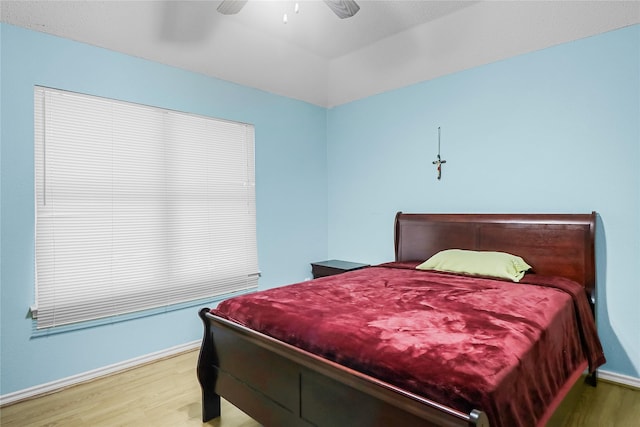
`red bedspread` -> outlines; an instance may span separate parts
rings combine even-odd
[[[532,284],[518,283],[413,270],[405,265],[388,264],[233,298],[222,302],[213,313],[375,377],[466,413],[475,408],[485,411],[492,426],[534,426],[571,374],[589,361],[592,369],[605,362],[591,316],[576,313],[574,306],[589,307],[585,293],[578,284],[564,279],[534,278]]]

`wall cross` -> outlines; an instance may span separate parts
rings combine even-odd
[[[440,137],[441,129],[442,128],[438,127],[438,149],[437,160],[433,161],[432,164],[437,165],[437,179],[441,181],[442,168],[442,164],[446,163],[446,160],[442,160],[441,158],[440,151]]]

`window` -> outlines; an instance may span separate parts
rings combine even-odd
[[[45,328],[161,307],[257,288],[258,276],[256,237],[254,160],[254,127],[249,125],[46,88],[35,87],[36,295],[37,329]]]

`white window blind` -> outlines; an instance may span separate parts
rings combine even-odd
[[[45,328],[177,304],[257,287],[258,273],[256,238],[254,156],[254,126],[45,88],[35,87],[36,292],[37,328]]]

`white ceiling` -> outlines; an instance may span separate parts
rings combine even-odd
[[[479,65],[634,24],[640,23],[640,1],[460,1],[356,0],[361,8],[354,17],[341,20],[320,0],[300,0],[300,13],[294,13],[294,1],[250,0],[238,15],[221,15],[215,10],[221,1],[142,1],[106,0],[63,1],[1,0],[0,5],[0,20],[6,23],[64,37],[185,69],[322,106],[330,107]],[[288,23],[283,23],[283,13],[288,14]]]

